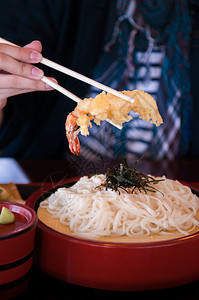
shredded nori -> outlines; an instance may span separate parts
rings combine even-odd
[[[125,159],[123,162],[115,166],[111,169],[107,169],[106,177],[104,183],[103,183],[99,186],[96,188],[102,187],[116,191],[120,193],[120,189],[124,190],[128,193],[133,193],[137,190],[140,192],[144,191],[146,194],[148,191],[153,192],[159,191],[153,186],[159,182],[165,180],[163,179],[156,179],[149,175],[146,175],[141,172],[137,170],[137,164],[138,160],[134,163],[134,167],[131,169],[128,165]]]

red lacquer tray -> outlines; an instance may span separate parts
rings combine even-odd
[[[188,283],[199,279],[199,263],[198,259],[199,247],[199,232],[194,234],[180,238],[165,241],[141,243],[108,243],[88,240],[74,237],[55,231],[38,220],[36,238],[36,244],[35,263],[41,270],[54,277],[70,283],[98,289],[129,291],[158,289],[172,287]],[[43,188],[37,191],[29,197],[26,204],[36,210],[40,202],[42,201],[59,187],[52,184],[45,193]],[[78,179],[68,179],[64,184],[70,184]]]

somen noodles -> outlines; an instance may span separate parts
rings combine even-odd
[[[190,188],[176,181],[163,177],[157,179],[165,179],[156,183],[156,191],[147,191],[147,194],[143,191],[137,191],[133,193],[128,193],[121,188],[119,192],[103,187],[98,188],[105,180],[105,175],[101,174],[90,177],[84,176],[71,187],[64,187],[60,188],[47,199],[40,204],[41,208],[46,208],[53,218],[59,218],[61,223],[69,227],[72,233],[85,237],[108,236],[114,237],[119,236],[147,236],[155,234],[163,235],[180,233],[184,235],[190,234],[199,224],[199,219],[197,215],[199,208],[199,200],[197,196],[193,194]]]

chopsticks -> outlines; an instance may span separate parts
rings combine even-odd
[[[61,65],[49,60],[43,57],[40,63],[41,63],[65,74],[89,84],[98,88],[112,94],[129,102],[134,103],[134,99],[122,93],[96,81],[76,72]],[[83,100],[81,99],[72,93],[56,83],[48,78],[44,76],[41,80],[61,93],[78,103],[79,102]],[[0,43],[8,44],[13,46],[20,47],[10,42],[0,37]],[[111,124],[119,129],[122,129],[122,126],[114,124],[111,120],[106,120]]]
[[[47,59],[43,57],[40,63],[52,68],[63,73],[79,80],[96,87],[99,89],[103,90],[114,95],[123,99],[129,102],[134,103],[134,99],[120,92],[109,87],[94,80],[83,75],[65,67],[59,64]],[[16,45],[2,38],[0,38],[0,42],[3,43],[8,44],[19,47],[19,46]],[[51,85],[51,84],[50,80],[48,84]]]
[[[43,75],[42,81],[55,89],[66,96],[78,103],[79,102],[83,100],[81,99],[72,93],[56,83],[52,80],[44,76]],[[15,44],[8,41],[0,37],[0,43],[2,43],[10,45],[17,47],[20,47]]]
[[[41,61],[41,63],[45,65],[63,73],[79,80],[96,87],[99,89],[100,89],[116,96],[125,100],[129,102],[134,103],[134,99],[120,92],[109,87],[94,80],[83,75],[65,67],[61,65],[49,60],[45,58],[44,57]]]
[[[44,76],[43,77],[41,80],[58,91],[74,101],[78,103],[81,101],[82,101],[82,99],[72,93],[61,86],[52,80]]]
[[[56,83],[48,78],[44,76],[41,80],[57,90],[66,96],[78,103],[78,102],[82,101],[82,99],[72,93]],[[116,124],[109,119],[106,120],[106,121],[117,128],[121,130],[123,126]]]

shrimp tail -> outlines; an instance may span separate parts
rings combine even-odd
[[[77,136],[74,137],[74,133],[69,133],[68,132],[67,137],[69,144],[69,148],[71,152],[75,155],[79,155],[81,153],[81,149],[79,140]]]
[[[76,155],[79,155],[81,151],[79,139],[78,140],[77,134],[75,134],[77,127],[76,121],[77,117],[75,117],[71,112],[67,117],[65,126],[66,130],[66,134],[69,144],[69,148],[72,153]]]

